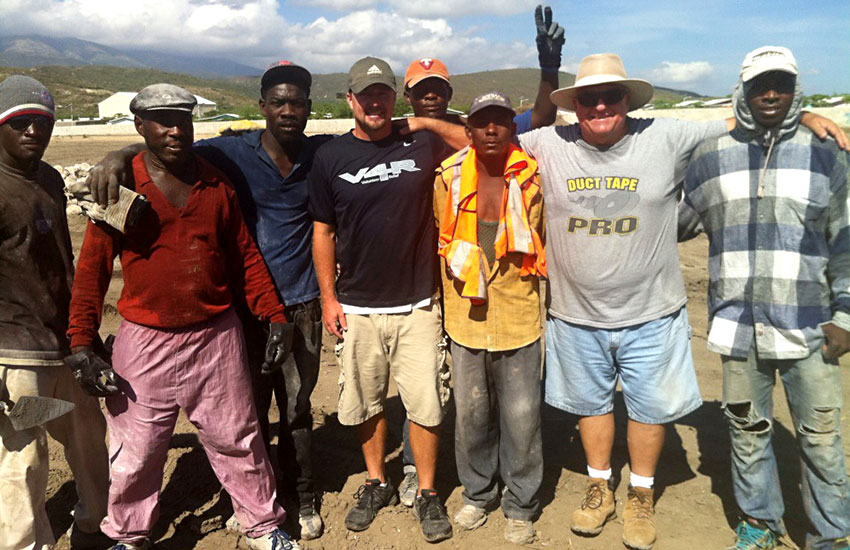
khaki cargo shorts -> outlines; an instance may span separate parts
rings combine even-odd
[[[446,363],[446,347],[442,332],[440,303],[434,299],[429,306],[404,313],[359,315],[346,313],[347,330],[335,349],[340,370],[339,383],[338,418],[342,425],[358,425],[383,411],[387,397],[389,376],[393,377],[410,421],[423,426],[436,426],[441,423],[449,397],[449,373]]]

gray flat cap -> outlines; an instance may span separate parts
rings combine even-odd
[[[183,88],[171,84],[161,83],[147,86],[140,91],[133,99],[130,104],[130,109],[133,114],[139,114],[147,111],[160,110],[175,110],[188,112],[192,112],[197,103],[197,99],[193,95]]]

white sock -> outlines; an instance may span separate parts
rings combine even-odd
[[[606,470],[598,470],[593,468],[588,465],[587,469],[589,477],[601,479],[605,480],[609,480],[612,476],[612,471],[611,467]]]
[[[650,489],[652,489],[654,485],[654,476],[650,477],[642,476],[636,474],[632,472],[630,475],[630,485],[633,487],[640,487]]]

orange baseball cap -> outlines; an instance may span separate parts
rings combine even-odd
[[[413,61],[409,66],[405,75],[404,82],[405,88],[410,88],[427,78],[435,77],[441,79],[450,84],[450,79],[448,70],[444,63],[437,59],[426,57]]]

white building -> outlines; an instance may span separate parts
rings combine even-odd
[[[732,98],[730,97],[728,98],[720,98],[704,101],[702,104],[703,107],[709,107],[732,106]]]
[[[131,101],[137,92],[117,92],[98,103],[98,114],[101,119],[114,117],[120,115],[131,115],[129,107]]]
[[[137,92],[117,92],[98,103],[98,114],[101,119],[110,118],[121,115],[131,115],[129,107],[131,101],[135,96]],[[193,112],[194,116],[203,116],[212,111],[216,110],[216,103],[200,96],[194,95],[198,103]]]

